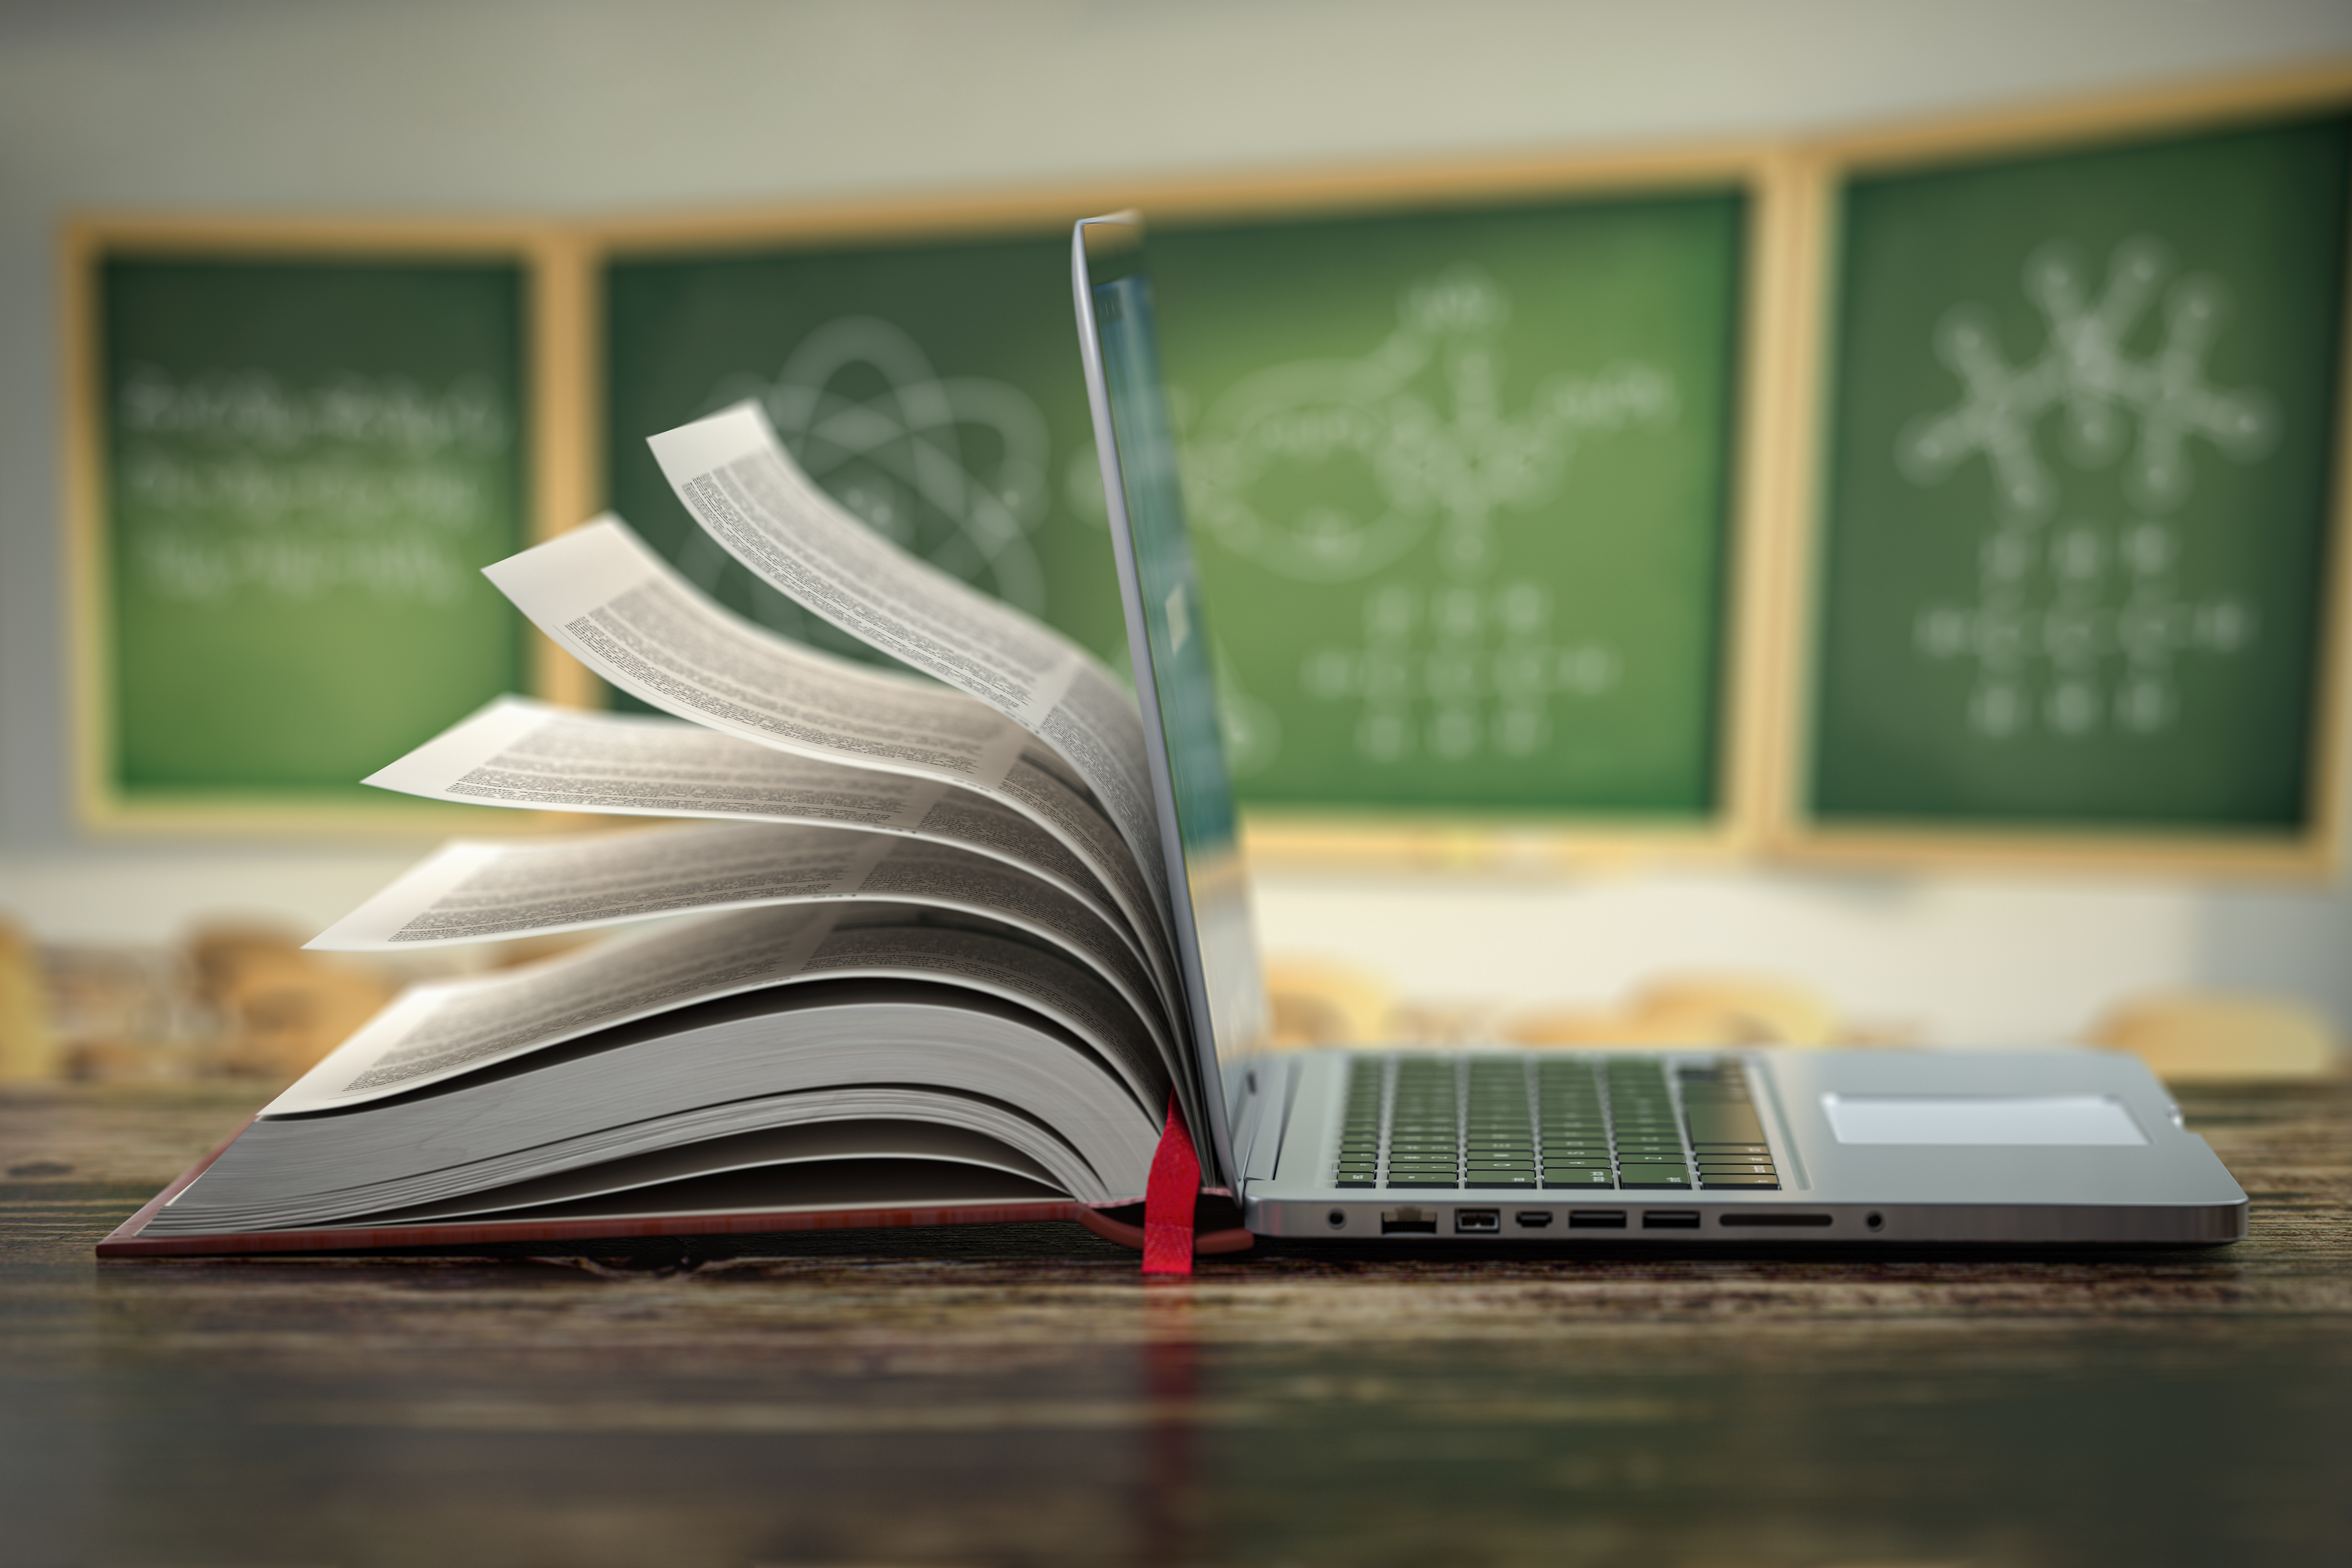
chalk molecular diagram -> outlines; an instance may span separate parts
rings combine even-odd
[[[1517,414],[1505,407],[1502,339],[1512,311],[1509,295],[1481,268],[1463,262],[1404,289],[1392,333],[1363,358],[1296,361],[1256,371],[1226,389],[1187,430],[1184,472],[1191,511],[1203,531],[1274,574],[1306,583],[1360,581],[1390,566],[1434,531],[1443,586],[1381,585],[1363,600],[1361,646],[1312,649],[1303,660],[1300,681],[1310,699],[1357,703],[1356,755],[1378,765],[1424,756],[1449,763],[1536,756],[1550,743],[1553,699],[1606,693],[1619,681],[1621,659],[1612,648],[1555,636],[1549,591],[1536,580],[1494,583],[1501,515],[1532,510],[1558,496],[1580,444],[1638,428],[1670,428],[1680,414],[1674,378],[1656,364],[1621,361],[1592,374],[1548,376]]]
[[[1458,580],[1475,580],[1492,567],[1496,513],[1533,509],[1555,495],[1580,440],[1642,426],[1671,426],[1678,411],[1673,378],[1655,365],[1622,362],[1591,375],[1557,374],[1539,384],[1524,413],[1504,411],[1500,336],[1512,312],[1507,294],[1482,269],[1465,262],[1404,290],[1395,331],[1362,359],[1299,361],[1270,366],[1246,376],[1219,395],[1190,434],[1184,470],[1190,507],[1200,526],[1270,572],[1304,582],[1339,582],[1362,578],[1394,562],[1435,527],[1442,569]],[[1335,501],[1337,471],[1350,464],[1369,478],[1379,511],[1351,512]],[[1315,470],[1314,502],[1284,513],[1263,498],[1301,469]]]
[[[1046,610],[1046,582],[1031,537],[1050,509],[1048,426],[1034,401],[1013,384],[979,377],[940,377],[915,340],[897,325],[872,316],[838,318],[809,332],[773,377],[744,373],[721,379],[703,405],[705,413],[752,397],[761,402],[783,443],[811,477],[871,528],[950,574],[1036,616]],[[683,573],[709,589],[730,561],[712,539],[697,529],[677,563]],[[779,595],[761,593],[755,611],[767,624],[793,635],[809,635],[806,618]]]
[[[1362,704],[1353,742],[1359,756],[1374,763],[1397,763],[1421,750],[1441,761],[1458,762],[1483,754],[1523,759],[1541,752],[1551,741],[1551,699],[1602,695],[1618,685],[1621,660],[1612,649],[1598,642],[1563,643],[1552,637],[1550,595],[1540,584],[1520,581],[1493,593],[1457,584],[1427,592],[1406,585],[1383,586],[1364,605],[1365,643],[1359,648],[1317,650],[1305,659],[1302,682],[1309,695],[1327,700],[1353,700]]]
[[[1919,487],[1940,484],[1971,456],[1986,459],[1996,510],[1979,551],[1976,602],[1926,605],[1914,619],[1914,643],[1927,659],[1972,661],[1978,673],[1966,714],[1970,730],[1990,740],[2033,731],[2080,740],[2109,728],[2144,736],[2168,729],[2179,715],[2173,666],[2181,655],[2231,656],[2250,645],[2259,628],[2254,607],[2230,595],[2192,601],[2178,586],[2182,530],[2156,515],[2177,510],[2192,493],[2191,439],[2201,439],[2231,461],[2255,463],[2274,447],[2280,421],[2275,403],[2262,388],[2220,389],[2207,380],[2205,363],[2227,318],[2229,293],[2221,280],[2192,274],[2163,287],[2173,265],[2162,242],[2140,236],[2116,247],[2102,292],[2093,299],[2080,251],[2057,241],[2036,248],[2023,267],[2023,291],[2048,325],[2042,353],[2021,366],[2005,362],[1989,312],[1972,302],[1953,307],[1936,328],[1934,349],[1963,385],[1957,406],[1914,419],[1896,437],[1896,468]],[[2119,521],[2073,518],[2063,522],[2064,471],[2045,460],[2036,440],[2041,423],[2054,413],[2066,468],[2084,472],[2120,466],[2121,489],[2134,514]],[[2162,293],[2161,340],[2142,358],[2128,344]]]
[[[2115,530],[2074,522],[2045,534],[2019,527],[1998,528],[1984,540],[1979,561],[1979,596],[1972,606],[1933,605],[1918,616],[1914,632],[1919,650],[1931,659],[1973,658],[1979,668],[1968,715],[1971,729],[1995,740],[2024,732],[2038,721],[2051,732],[2068,739],[2087,736],[2109,721],[2126,733],[2151,734],[2168,728],[2177,717],[2177,696],[2169,677],[2175,658],[2184,654],[2231,655],[2251,644],[2257,627],[2253,610],[2233,595],[2192,602],[2180,596],[2173,575],[2180,547],[2177,531],[2158,522],[2137,521]],[[2030,672],[2037,660],[2045,668],[2038,715]],[[2103,666],[2116,665],[2112,679],[2102,681]]]

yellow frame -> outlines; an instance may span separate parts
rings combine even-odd
[[[1906,823],[1829,827],[1807,815],[1817,580],[1828,414],[1827,362],[1832,349],[1839,192],[1855,174],[1921,169],[2284,118],[2296,112],[2352,107],[2352,66],[2341,63],[2290,75],[2164,89],[2093,102],[1862,133],[1813,144],[1801,157],[1797,177],[1798,250],[1791,270],[1806,281],[1790,299],[1791,373],[1783,392],[1798,430],[1789,435],[1770,583],[1759,585],[1777,620],[1759,704],[1772,718],[1759,749],[1763,773],[1762,848],[1774,858],[1823,864],[2325,879],[2338,868],[2346,841],[2347,660],[2352,662],[2352,292],[2347,292],[2347,336],[2339,350],[2339,400],[2320,655],[2325,662],[2313,698],[2309,823],[2294,837],[2219,831],[2100,833],[2072,825],[2042,830]]]
[[[580,443],[593,422],[586,382],[587,267],[577,240],[550,227],[465,221],[322,220],[92,216],[68,225],[59,256],[66,498],[66,599],[72,626],[69,657],[75,801],[82,825],[100,833],[380,836],[436,836],[452,831],[510,832],[549,826],[551,815],[447,806],[386,793],[382,805],[309,804],[295,796],[212,795],[126,800],[116,784],[109,540],[97,267],[106,257],[159,250],[270,260],[357,255],[504,260],[520,264],[529,283],[527,378],[534,414],[526,464],[532,499],[529,532],[535,541],[574,525],[589,513],[578,484]],[[583,705],[595,701],[593,677],[534,629],[527,646],[532,689],[551,700]]]
[[[942,238],[1060,235],[1076,217],[1132,205],[1152,221],[1184,224],[1274,215],[1334,216],[1548,197],[1575,198],[1732,187],[1749,199],[1740,329],[1738,408],[1725,597],[1731,622],[1721,650],[1717,804],[1706,823],[1588,815],[1332,812],[1249,808],[1242,824],[1245,851],[1259,864],[1553,869],[1564,864],[1669,858],[1726,860],[1760,842],[1771,606],[1760,591],[1765,565],[1780,548],[1773,501],[1785,489],[1781,460],[1795,434],[1776,388],[1786,383],[1800,183],[1794,160],[1776,149],[1700,147],[1595,156],[1543,155],[1343,168],[1303,168],[1238,176],[1076,184],[979,195],[940,195],[772,210],[622,219],[590,226],[586,242],[598,266],[608,258]],[[593,436],[579,446],[581,494],[598,495],[603,457]]]

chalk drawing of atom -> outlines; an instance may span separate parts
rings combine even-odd
[[[753,397],[764,406],[781,438],[811,478],[875,531],[947,572],[1034,616],[1046,610],[1046,584],[1031,536],[1049,510],[1050,437],[1035,402],[1012,384],[978,377],[940,377],[917,342],[897,325],[873,316],[835,319],[808,333],[772,377],[745,372],[722,378],[704,404],[706,413]],[[723,551],[696,530],[678,567],[708,589],[725,565]],[[803,629],[781,596],[760,595],[760,618],[796,636]]]

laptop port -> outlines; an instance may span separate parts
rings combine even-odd
[[[1381,1227],[1382,1235],[1402,1234],[1421,1234],[1434,1235],[1437,1230],[1437,1216],[1433,1211],[1425,1211],[1418,1207],[1408,1205],[1381,1213]]]
[[[1621,1210],[1571,1210],[1569,1218],[1569,1227],[1586,1229],[1622,1229],[1627,1226],[1627,1214]]]
[[[1514,1216],[1516,1224],[1521,1228],[1535,1229],[1547,1228],[1553,1221],[1553,1215],[1548,1211],[1532,1210],[1517,1212]]]
[[[1493,1209],[1456,1209],[1454,1213],[1454,1229],[1457,1234],[1494,1234],[1499,1232],[1501,1225],[1500,1210]]]
[[[1738,1211],[1726,1212],[1719,1216],[1719,1224],[1725,1226],[1814,1227],[1832,1225],[1832,1215],[1826,1214],[1788,1213],[1761,1210],[1751,1212]]]
[[[1700,1216],[1696,1210],[1652,1210],[1643,1212],[1643,1229],[1684,1229],[1696,1230],[1700,1228]]]

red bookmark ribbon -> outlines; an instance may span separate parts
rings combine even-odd
[[[1150,1168],[1146,1194],[1142,1273],[1149,1275],[1191,1275],[1193,1264],[1195,1207],[1200,1190],[1201,1167],[1198,1153],[1179,1103],[1171,1093],[1163,1133]]]

